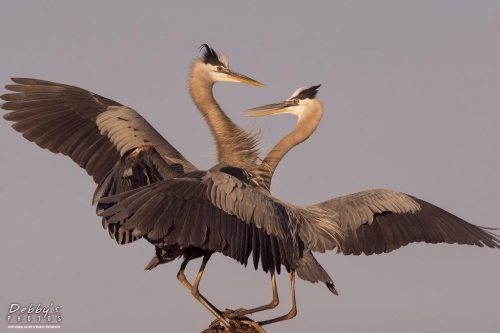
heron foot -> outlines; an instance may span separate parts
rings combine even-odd
[[[204,333],[262,333],[266,333],[264,329],[256,322],[252,320],[245,316],[233,319],[229,322],[230,326],[229,328],[221,324],[219,319],[214,320],[207,329],[201,332]],[[231,312],[235,311],[229,310]]]
[[[243,319],[236,321],[241,325],[239,326],[243,326],[241,332],[251,332],[262,333],[266,333],[264,329],[256,322],[250,319],[245,316],[241,318]],[[240,330],[236,331],[240,333]]]

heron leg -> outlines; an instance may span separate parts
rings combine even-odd
[[[177,277],[180,282],[187,288],[190,290],[192,290],[192,285],[187,280],[184,272],[186,267],[188,263],[191,259],[189,258],[185,258],[181,265],[179,272],[177,273]]]
[[[291,285],[292,301],[292,308],[288,314],[272,319],[260,322],[258,322],[258,325],[263,326],[268,324],[275,323],[280,321],[287,320],[291,319],[296,316],[297,312],[296,304],[295,291],[295,270],[291,269],[289,274],[290,278]]]
[[[277,289],[275,268],[273,264],[270,268],[271,282],[272,286],[273,298],[269,304],[254,308],[246,310],[245,309],[237,310],[233,312],[226,316],[227,318],[231,319],[253,313],[266,310],[273,309],[279,304],[278,290]]]
[[[234,330],[231,326],[223,317],[221,312],[201,295],[199,291],[199,286],[205,267],[211,256],[214,252],[207,252],[204,256],[200,269],[193,284],[191,288],[191,293],[195,298],[197,300],[203,305],[223,324],[232,332]],[[188,281],[186,279],[186,283],[190,285]],[[181,267],[182,270],[182,264]]]
[[[186,258],[182,263],[179,271],[177,275],[178,280],[187,288],[191,291],[192,291],[193,287],[192,285],[187,279],[184,272],[187,265],[192,259],[193,258]],[[215,308],[212,304],[201,295],[199,296],[202,297],[206,303]]]

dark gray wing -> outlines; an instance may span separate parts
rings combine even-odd
[[[177,171],[167,164],[165,161],[152,146],[142,146],[131,150],[124,154],[120,160],[109,172],[104,179],[99,185],[94,193],[93,204],[97,204],[97,215],[112,205],[97,202],[99,199],[133,190],[138,188],[164,180],[180,176],[181,172]],[[121,230],[120,228],[126,221],[126,219],[110,223],[108,218],[102,217],[102,224],[105,230],[106,228],[111,236],[118,244],[126,244],[141,238],[141,236],[133,236],[131,230]]]
[[[184,247],[192,246],[223,253],[245,265],[252,252],[256,268],[260,259],[263,268],[266,272],[273,263],[278,271],[282,263],[286,267],[294,267],[297,258],[301,256],[297,234],[290,228],[288,208],[232,176],[221,171],[198,171],[175,178],[166,180],[131,191],[98,200],[103,204],[111,204],[110,208],[99,215],[109,218],[109,224],[127,219],[120,229],[126,231],[132,231],[132,237],[143,236],[152,243],[160,246],[177,244]]]
[[[338,250],[347,255],[351,254],[358,255],[362,253],[369,255],[374,254],[387,253],[413,242],[440,243],[453,243],[493,247],[500,248],[500,238],[485,228],[471,224],[440,208],[424,201],[392,190],[380,189],[374,189],[332,199],[315,206],[337,215],[335,222],[347,233]]]
[[[121,155],[133,148],[145,145],[152,145],[168,163],[186,171],[197,170],[194,166],[190,163],[153,128],[148,122],[132,109],[114,101],[77,87],[36,79],[12,78],[17,85],[7,85],[6,89],[16,92],[0,96],[5,102],[0,107],[5,110],[14,111],[4,115],[4,119],[15,122],[12,127],[17,131],[21,132],[25,138],[54,153],[61,153],[68,156],[91,175],[96,183],[100,183],[115,163],[119,161]]]

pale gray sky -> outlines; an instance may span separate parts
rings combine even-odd
[[[272,146],[295,125],[296,118],[290,115],[245,120],[242,109],[285,99],[298,87],[322,83],[319,95],[326,112],[315,135],[288,154],[277,170],[272,192],[281,199],[296,204],[309,204],[369,188],[391,188],[425,199],[475,224],[500,228],[497,211],[500,197],[500,133],[500,3],[496,1],[389,1],[339,2],[285,1],[238,3],[227,1],[195,3],[100,1],[73,2],[51,1],[8,1],[1,4],[0,37],[0,84],[8,84],[10,76],[31,77],[76,85],[130,106],[139,112],[196,166],[208,169],[214,162],[214,148],[207,127],[189,98],[186,87],[188,68],[203,42],[228,55],[232,68],[266,84],[266,89],[234,84],[217,84],[215,96],[234,122],[245,126],[263,126],[265,147]],[[90,203],[95,186],[91,178],[67,157],[55,155],[25,140],[2,119],[0,123],[0,141],[2,146],[0,196],[3,234],[0,244],[0,308],[6,315],[10,303],[59,303],[63,317],[62,332],[199,332],[212,321],[212,317],[175,278],[181,261],[161,266],[148,274],[142,271],[155,251],[145,240],[121,247],[110,239]],[[389,254],[360,258],[329,253],[317,256],[334,280],[340,296],[334,297],[325,286],[297,281],[298,316],[291,321],[266,327],[268,332],[308,332],[312,324],[316,332],[495,332],[500,324],[500,251],[470,246],[413,244]],[[200,290],[219,308],[253,307],[271,301],[270,276],[217,254],[209,263]],[[281,303],[277,310],[253,317],[257,320],[288,312],[290,304],[288,277],[279,276]],[[193,279],[200,263],[199,259],[188,266],[188,278]],[[0,331],[6,330],[6,323],[0,323]]]

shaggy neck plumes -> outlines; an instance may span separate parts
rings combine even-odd
[[[211,132],[217,148],[217,157],[218,161],[235,167],[242,168],[252,173],[257,170],[258,150],[256,147],[257,137],[233,123],[225,114],[216,101],[213,95],[213,82],[206,70],[203,63],[199,61],[195,61],[191,68],[188,85],[190,94],[193,101],[206,120]]]

